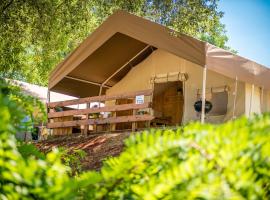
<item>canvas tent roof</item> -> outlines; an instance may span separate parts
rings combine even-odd
[[[102,83],[118,70],[120,71],[106,83],[105,87],[112,86],[124,77],[131,67],[137,64],[149,55],[153,49],[158,48],[169,52],[204,67],[206,65],[208,69],[215,71],[229,77],[234,78],[237,76],[239,80],[264,87],[266,89],[270,89],[270,82],[267,77],[270,77],[270,69],[267,68],[257,63],[236,55],[207,43],[193,38],[183,34],[179,34],[161,25],[123,11],[118,11],[112,15],[98,28],[74,51],[50,73],[49,86],[50,90],[74,96],[81,97],[98,95],[100,86]]]

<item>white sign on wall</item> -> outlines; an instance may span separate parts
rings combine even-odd
[[[143,104],[144,102],[144,95],[138,95],[140,96],[136,96],[135,103],[138,104]]]

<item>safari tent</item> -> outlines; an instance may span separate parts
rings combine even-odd
[[[207,43],[169,29],[156,23],[147,20],[122,11],[118,11],[112,15],[83,42],[80,46],[52,71],[49,80],[49,90],[76,97],[79,99],[59,102],[48,102],[49,120],[48,127],[56,129],[68,127],[79,127],[84,133],[88,133],[90,129],[100,130],[133,129],[162,125],[174,126],[196,120],[203,122],[220,123],[244,115],[249,116],[253,113],[259,113],[270,111],[270,69],[257,63]],[[79,104],[85,104],[87,108],[68,111],[56,112],[56,107],[61,107]],[[69,121],[58,120],[68,116],[73,116]],[[94,102],[99,102],[95,107],[91,106]]]

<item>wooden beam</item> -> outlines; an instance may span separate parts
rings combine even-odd
[[[66,116],[79,115],[83,115],[95,113],[106,112],[112,112],[128,110],[137,109],[141,109],[148,108],[150,107],[150,103],[145,103],[143,104],[124,104],[120,105],[108,106],[97,108],[92,108],[75,110],[71,110],[59,112],[54,112],[48,113],[48,118],[62,117]]]
[[[153,92],[153,90],[149,89],[151,90],[147,90],[132,92],[127,93],[112,95],[106,95],[89,97],[77,99],[64,101],[54,102],[48,104],[49,109],[50,108],[67,106],[81,104],[85,103],[98,102],[113,100],[118,99],[132,98],[136,96],[141,95],[150,96]]]
[[[127,122],[133,122],[146,121],[150,121],[154,119],[154,116],[148,115],[148,114],[146,115],[141,115],[127,116],[113,117],[101,119],[95,119],[79,120],[73,121],[55,122],[49,123],[47,124],[47,128],[59,128],[70,127],[74,127],[84,125],[104,124],[120,123]]]

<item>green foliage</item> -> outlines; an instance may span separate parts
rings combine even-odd
[[[42,160],[37,160],[33,157],[29,157],[26,161],[20,154],[16,146],[16,141],[13,133],[15,133],[16,129],[13,125],[14,122],[19,124],[20,120],[19,117],[22,117],[21,110],[16,106],[16,102],[10,100],[9,96],[5,95],[1,91],[0,96],[0,121],[1,119],[0,128],[0,199],[23,199],[40,197],[44,199],[51,197],[64,195],[67,191],[63,191],[62,185],[68,181],[68,176],[64,176],[66,169],[65,167],[61,165],[60,158],[56,156],[58,154],[52,153],[48,154],[46,158],[46,162]],[[51,192],[47,193],[50,187]],[[54,184],[56,187],[51,189]],[[11,115],[19,115],[15,117]]]
[[[116,10],[121,9],[146,18],[166,26],[175,30],[207,41],[223,48],[227,48],[226,43],[228,39],[225,33],[225,27],[220,22],[223,13],[218,11],[217,6],[217,1],[213,0],[144,0],[129,1],[123,0],[54,0],[40,0],[36,1],[30,0],[3,0],[0,5],[0,77],[8,77],[43,85],[47,85],[48,76],[49,72],[66,56],[73,50],[98,26],[110,15]]]
[[[0,66],[1,76],[13,78],[45,85],[47,82],[48,74],[53,67],[75,47],[88,35],[95,23],[89,11],[91,7],[91,1],[87,0],[83,1],[79,0],[40,0],[36,1],[28,0],[2,0],[0,6]]]
[[[79,150],[75,150],[69,151],[65,149],[61,148],[60,149],[62,155],[61,157],[64,165],[69,166],[71,169],[70,176],[77,176],[83,172],[82,163],[86,156],[86,152],[82,150],[78,149]]]
[[[10,92],[6,92],[7,88],[0,85],[1,92],[0,95],[0,199],[8,199],[12,200],[21,199],[75,199],[79,194],[81,186],[85,187],[89,184],[99,181],[99,175],[94,172],[90,172],[81,176],[79,179],[74,179],[69,177],[70,168],[62,164],[61,155],[56,149],[44,156],[39,153],[30,145],[18,145],[14,135],[20,126],[21,120],[24,117],[25,113],[20,104],[9,96]]]
[[[117,158],[111,158],[106,161],[101,171],[103,181],[98,184],[100,189],[96,192],[96,198],[105,199],[267,199],[270,195],[270,127],[270,115],[263,116],[255,116],[250,120],[243,118],[220,125],[202,125],[198,123],[193,123],[175,131],[170,130],[145,132],[131,136],[126,142],[126,150]]]
[[[0,93],[3,95],[6,108],[13,123],[13,125],[17,130],[22,131],[26,131],[32,128],[33,124],[37,124],[46,121],[46,110],[45,106],[40,100],[36,98],[23,93],[18,86],[15,86],[5,80],[0,78]],[[30,118],[30,120],[25,120],[26,116]],[[35,117],[32,116],[35,114]]]
[[[35,145],[30,143],[28,143],[20,142],[17,146],[18,150],[22,157],[26,160],[31,157],[33,156],[34,157],[37,159],[41,159],[44,160],[45,158],[45,154],[39,151]]]

